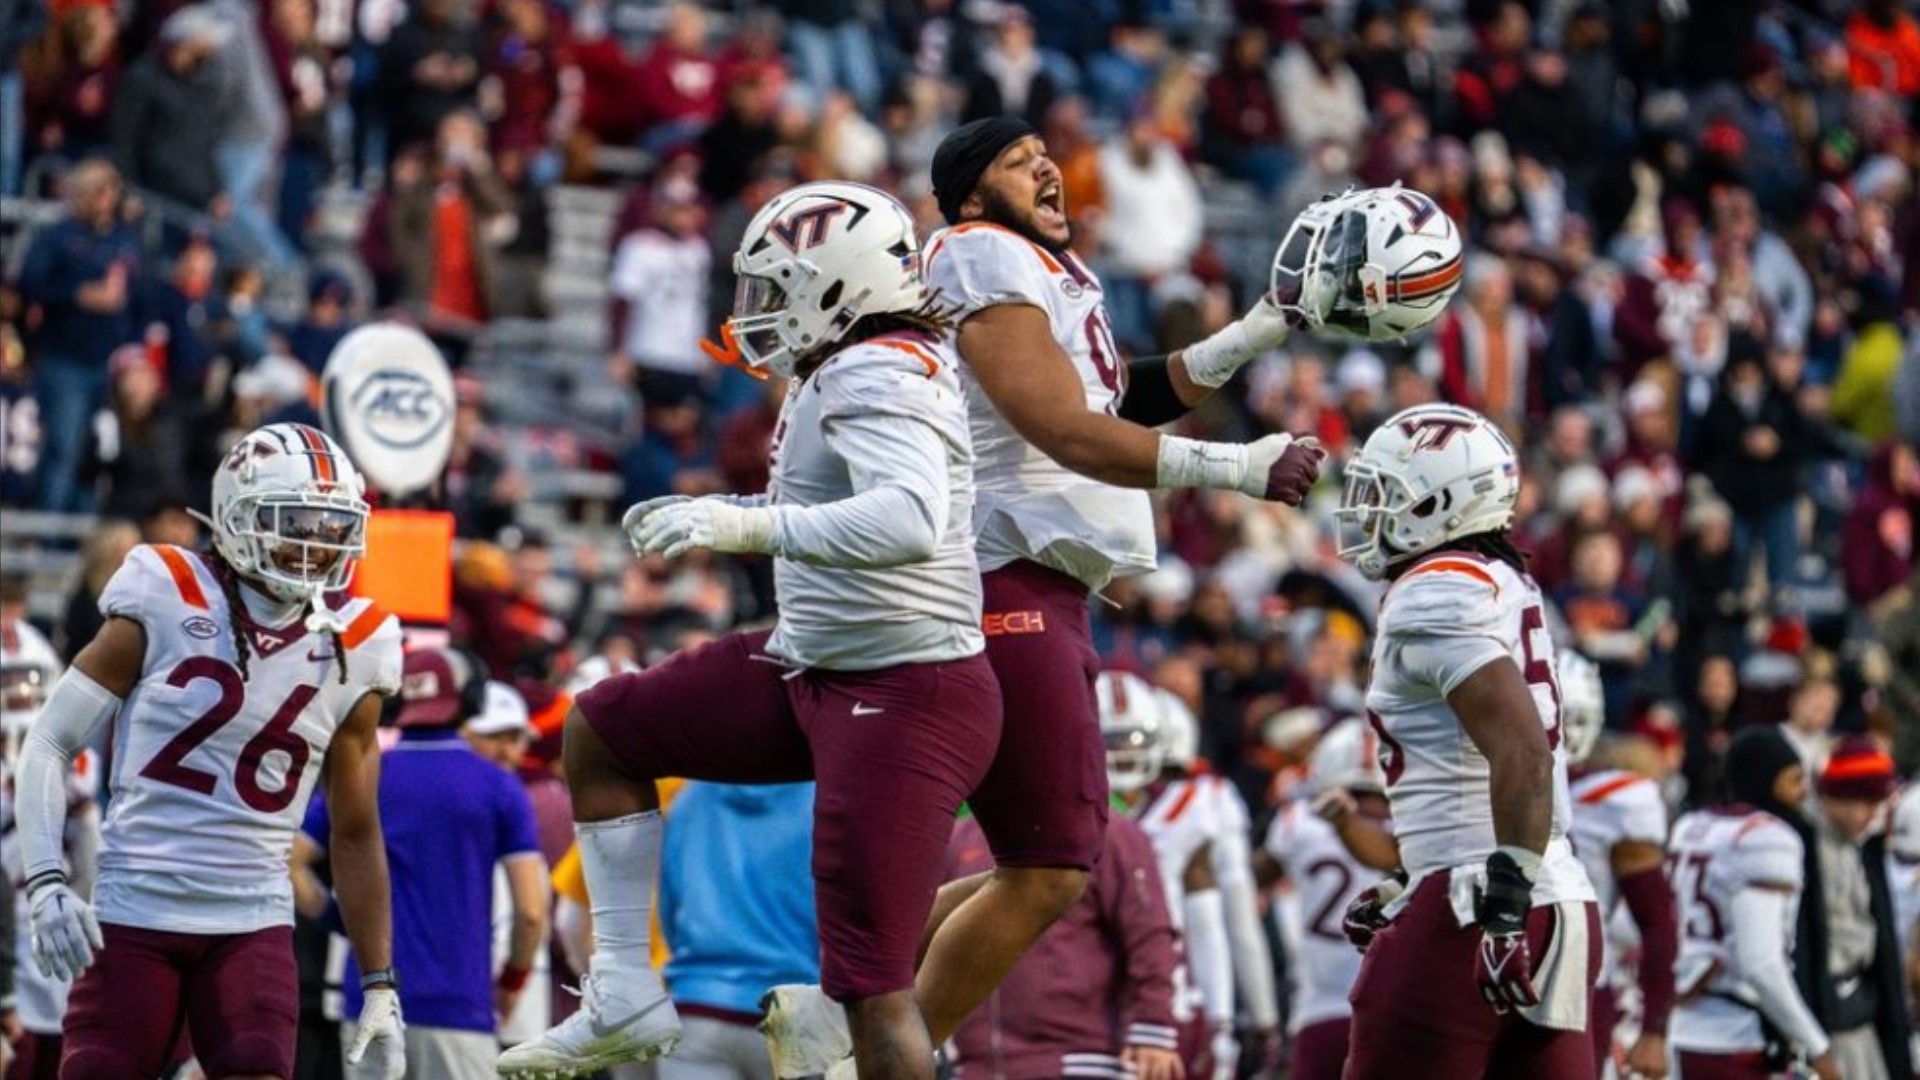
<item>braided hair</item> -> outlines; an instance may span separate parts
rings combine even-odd
[[[242,624],[245,609],[238,576],[222,559],[216,573],[229,608],[230,628],[242,681],[250,679],[251,649]],[[346,651],[341,634],[338,630],[329,630],[328,636],[333,644],[340,686],[348,683]]]

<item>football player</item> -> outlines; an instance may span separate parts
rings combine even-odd
[[[1176,978],[1175,1021],[1182,1029],[1190,1069],[1203,1069],[1209,1075],[1231,1074],[1238,1060],[1233,1028],[1235,1009],[1232,960],[1223,904],[1212,857],[1212,841],[1221,831],[1217,804],[1189,782],[1176,788],[1164,780],[1168,730],[1163,699],[1155,688],[1130,672],[1102,672],[1096,684],[1109,790],[1150,842],[1184,963]]]
[[[1196,407],[1252,358],[1285,342],[1294,315],[1263,298],[1246,317],[1170,357],[1125,363],[1113,341],[1099,283],[1073,251],[1060,172],[1031,126],[1002,116],[965,124],[943,139],[932,164],[933,190],[949,227],[928,242],[927,281],[942,302],[955,307],[975,457],[977,553],[982,571],[988,656],[1005,695],[1006,716],[992,768],[968,801],[996,855],[993,872],[943,888],[917,986],[922,1011],[937,1045],[979,1004],[1046,927],[1073,905],[1101,848],[1107,805],[1103,750],[1092,684],[1099,668],[1087,618],[1087,597],[1115,578],[1152,570],[1157,545],[1147,488],[1208,486],[1298,505],[1317,477],[1322,451],[1309,441],[1278,433],[1243,445],[1181,438],[1152,430]],[[822,1074],[844,1046],[833,1011],[806,987],[781,987],[770,997],[765,1030],[781,1078]]]
[[[1264,855],[1276,870],[1292,879],[1300,915],[1297,930],[1287,935],[1294,979],[1289,1019],[1292,1047],[1289,1075],[1293,1080],[1339,1080],[1345,1066],[1352,1009],[1348,999],[1362,963],[1342,927],[1344,912],[1378,873],[1395,869],[1400,861],[1391,836],[1383,779],[1377,759],[1377,741],[1365,720],[1354,718],[1337,722],[1317,743],[1310,757],[1305,797],[1289,801],[1273,819],[1264,844]]]
[[[1727,749],[1726,774],[1734,805],[1684,814],[1676,823],[1667,858],[1668,872],[1679,904],[1680,945],[1676,972],[1679,1000],[1669,1027],[1681,1080],[1762,1080],[1802,1058],[1821,1080],[1834,1080],[1842,1074],[1829,1053],[1829,1038],[1796,985],[1792,957],[1798,908],[1804,883],[1804,843],[1794,824],[1807,797],[1807,778],[1801,759],[1777,727],[1763,726],[1743,730]]]
[[[299,1009],[288,854],[315,785],[324,777],[333,812],[333,877],[366,992],[349,1061],[376,1052],[385,1076],[397,1077],[405,1063],[392,950],[387,866],[377,809],[377,726],[385,698],[398,690],[402,663],[400,624],[375,605],[341,595],[365,549],[366,503],[361,475],[330,437],[304,424],[273,424],[249,433],[232,447],[213,477],[212,556],[165,545],[138,546],[109,582],[98,602],[106,623],[57,683],[23,745],[16,783],[36,961],[44,973],[74,981],[65,1022],[62,1076],[74,1080],[157,1076],[166,1068],[185,1027],[202,1070],[215,1077],[292,1077]],[[92,903],[73,889],[61,861],[69,764],[111,723],[111,788]]]
[[[1509,533],[1521,479],[1513,446],[1497,427],[1478,413],[1452,406],[1424,404],[1390,417],[1348,463],[1340,508],[1341,555],[1367,577],[1391,583],[1381,603],[1366,705],[1376,735],[1406,882],[1387,881],[1364,892],[1349,914],[1350,930],[1367,952],[1355,987],[1347,1080],[1399,1077],[1581,1080],[1594,1075],[1588,1008],[1602,944],[1593,889],[1566,839],[1571,806],[1561,738],[1560,693],[1542,597]]]
[[[1220,899],[1222,930],[1230,963],[1225,981],[1237,994],[1238,1011],[1245,1013],[1254,1057],[1263,1071],[1276,1065],[1280,1049],[1278,1004],[1272,953],[1261,925],[1251,843],[1252,817],[1240,793],[1222,777],[1207,774],[1199,752],[1199,721],[1178,693],[1157,686],[1164,753],[1160,778],[1162,789],[1156,803],[1169,805],[1189,792],[1208,809],[1201,817],[1210,829],[1206,852]],[[1215,1077],[1231,1077],[1241,1057],[1237,1034],[1230,1023],[1238,1016],[1229,1004],[1228,1027],[1214,1029],[1210,1039]]]
[[[1564,742],[1570,767],[1572,812],[1569,837],[1598,895],[1603,925],[1610,926],[1614,909],[1623,900],[1638,932],[1641,952],[1635,975],[1642,1001],[1640,1030],[1623,1063],[1631,1075],[1657,1080],[1669,1072],[1666,1028],[1673,1001],[1673,967],[1678,945],[1673,893],[1664,871],[1667,813],[1657,784],[1647,777],[1619,768],[1587,767],[1605,721],[1604,688],[1597,664],[1577,652],[1565,649],[1559,654]],[[1603,1076],[1613,1058],[1614,1030],[1618,1020],[1614,974],[1619,949],[1610,936],[1604,941],[1592,1030],[1597,1068]]]
[[[14,811],[16,803],[13,772],[23,741],[36,723],[48,693],[58,680],[63,666],[51,644],[25,617],[26,581],[10,578],[0,582],[0,727],[6,738],[6,794],[0,797],[0,864],[11,881],[16,941],[4,943],[14,951],[14,989],[11,1008],[26,1036],[15,1045],[21,1057],[20,1074],[49,1075],[56,1072],[69,983],[45,974],[33,963],[31,923]],[[94,750],[79,752],[67,778],[66,870],[76,894],[91,896],[99,849],[98,764]]]
[[[983,651],[980,581],[973,545],[973,461],[959,369],[945,341],[946,320],[924,288],[913,219],[882,191],[854,183],[812,183],[777,195],[749,223],[735,261],[741,285],[723,336],[725,359],[795,379],[775,431],[769,496],[652,499],[630,509],[623,522],[638,553],[674,558],[695,550],[772,554],[779,614],[773,630],[733,634],[636,673],[611,676],[580,695],[566,722],[566,767],[596,944],[580,1013],[499,1059],[507,1076],[573,1076],[670,1052],[682,1026],[650,961],[649,907],[662,844],[658,777],[740,783],[817,781],[813,862],[824,990],[851,1018],[850,1044],[863,1077],[933,1077],[933,1045],[913,1001],[914,968],[958,805],[978,786],[1000,738],[1001,693]]]

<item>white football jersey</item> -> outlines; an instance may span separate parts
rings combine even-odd
[[[1306,800],[1293,800],[1280,810],[1271,824],[1264,844],[1268,853],[1282,864],[1292,882],[1299,910],[1298,936],[1288,941],[1292,985],[1289,1029],[1292,1033],[1310,1025],[1351,1015],[1349,996],[1364,957],[1346,938],[1342,923],[1349,903],[1383,876],[1359,863],[1345,846],[1334,827],[1314,812]]]
[[[1566,839],[1571,813],[1566,761],[1560,742],[1559,696],[1553,644],[1545,625],[1544,602],[1533,579],[1498,561],[1455,551],[1424,558],[1395,581],[1381,603],[1367,702],[1404,866],[1415,883],[1432,872],[1478,874],[1495,848],[1490,767],[1449,704],[1448,695],[1486,663],[1509,658],[1527,678],[1553,753],[1553,811],[1547,850],[1532,896],[1535,906],[1594,899],[1593,889]],[[1456,915],[1465,924],[1472,916],[1456,902]]]
[[[1784,936],[1775,946],[1792,961],[1793,935],[1803,884],[1803,844],[1799,835],[1781,819],[1756,809],[1734,809],[1689,812],[1678,820],[1669,844],[1667,866],[1678,906],[1680,946],[1675,970],[1679,1003],[1670,1022],[1669,1037],[1675,1047],[1700,1051],[1727,1052],[1763,1049],[1765,1044],[1758,1011],[1709,994],[1725,994],[1750,1002],[1757,1000],[1747,984],[1734,943],[1735,934],[1750,933],[1731,918],[1735,897],[1744,889],[1763,888],[1790,893]]]
[[[1598,897],[1603,927],[1611,929],[1616,925],[1612,916],[1621,897],[1611,864],[1611,852],[1617,843],[1635,841],[1664,845],[1667,833],[1666,809],[1657,785],[1650,779],[1622,770],[1602,770],[1580,776],[1571,783],[1573,814],[1570,835],[1572,845]],[[1599,979],[1603,987],[1612,979],[1621,945],[1610,931],[1603,937],[1603,959]]]
[[[308,632],[299,620],[279,632],[247,623],[250,658],[245,679],[238,665],[228,601],[212,566],[200,556],[171,546],[144,545],[135,549],[109,582],[98,603],[103,616],[129,618],[145,628],[146,650],[142,675],[113,721],[111,787],[94,902],[103,921],[162,931],[203,934],[241,933],[294,922],[287,858],[335,730],[366,694],[392,694],[399,688],[403,660],[399,622],[362,598],[338,605],[349,626],[338,638]],[[347,649],[348,679],[341,683],[336,648]]]
[[[873,569],[815,566],[783,557],[774,561],[779,618],[767,650],[798,665],[862,671],[901,664],[947,661],[977,654],[984,648],[979,571],[973,548],[973,479],[967,417],[956,361],[950,346],[925,336],[900,334],[877,338],[843,349],[789,390],[773,440],[769,500],[774,505],[816,506],[851,498],[867,461],[884,454],[890,466],[915,465],[916,474],[939,467],[945,475],[926,475],[916,488],[932,491],[944,480],[947,488],[946,523],[933,557],[918,563]],[[858,421],[887,418],[930,426],[945,450],[944,462],[913,462]]]
[[[1114,487],[1070,471],[1027,442],[998,412],[974,379],[965,379],[976,461],[978,551],[983,571],[1026,559],[1057,569],[1098,590],[1113,578],[1152,571],[1156,563],[1156,535],[1150,500],[1145,491]],[[1006,228],[983,222],[971,222],[938,232],[927,244],[926,279],[940,303],[956,308],[961,319],[988,307],[1009,304],[1034,306],[1046,313],[1056,341],[1070,357],[1084,387],[1088,409],[1117,414],[1125,388],[1126,366],[1113,340],[1098,282],[1071,251],[1056,255]]]
[[[1202,776],[1175,779],[1166,783],[1135,809],[1134,819],[1150,839],[1157,859],[1176,932],[1184,933],[1185,913],[1181,900],[1186,894],[1186,873],[1195,858],[1222,830],[1218,798],[1207,793],[1207,786],[1223,782],[1216,777]]]

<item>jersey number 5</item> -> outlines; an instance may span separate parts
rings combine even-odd
[[[244,745],[234,768],[233,783],[244,804],[258,812],[270,814],[286,809],[298,791],[300,777],[313,751],[307,740],[293,731],[294,724],[318,691],[314,685],[297,684],[266,725]],[[246,684],[233,665],[214,657],[200,656],[184,660],[168,675],[167,684],[179,689],[204,678],[220,687],[220,698],[192,724],[169,741],[139,773],[144,778],[209,795],[217,789],[218,775],[187,764],[185,758],[238,715],[245,701]],[[267,753],[281,751],[290,757],[281,787],[270,791],[261,782],[261,770]]]
[[[1529,685],[1544,685],[1548,688],[1553,704],[1552,715],[1546,720],[1546,731],[1549,749],[1557,749],[1561,739],[1561,696],[1551,659],[1551,648],[1547,638],[1543,613],[1540,605],[1530,605],[1522,612],[1521,639],[1525,660],[1523,675]],[[1543,647],[1536,651],[1536,640]]]

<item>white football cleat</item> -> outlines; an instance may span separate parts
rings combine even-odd
[[[845,1061],[850,1068],[853,1045],[844,1008],[826,995],[819,985],[792,984],[774,987],[760,998],[764,1017],[758,1027],[766,1041],[775,1075],[780,1080],[825,1076],[836,1064]]]
[[[573,1015],[536,1038],[506,1050],[497,1061],[497,1073],[511,1080],[556,1080],[589,1075],[619,1064],[647,1062],[671,1053],[680,1039],[682,1028],[677,1012],[659,979],[650,970],[636,986],[612,987],[604,973],[590,972],[581,980],[582,1007]]]

